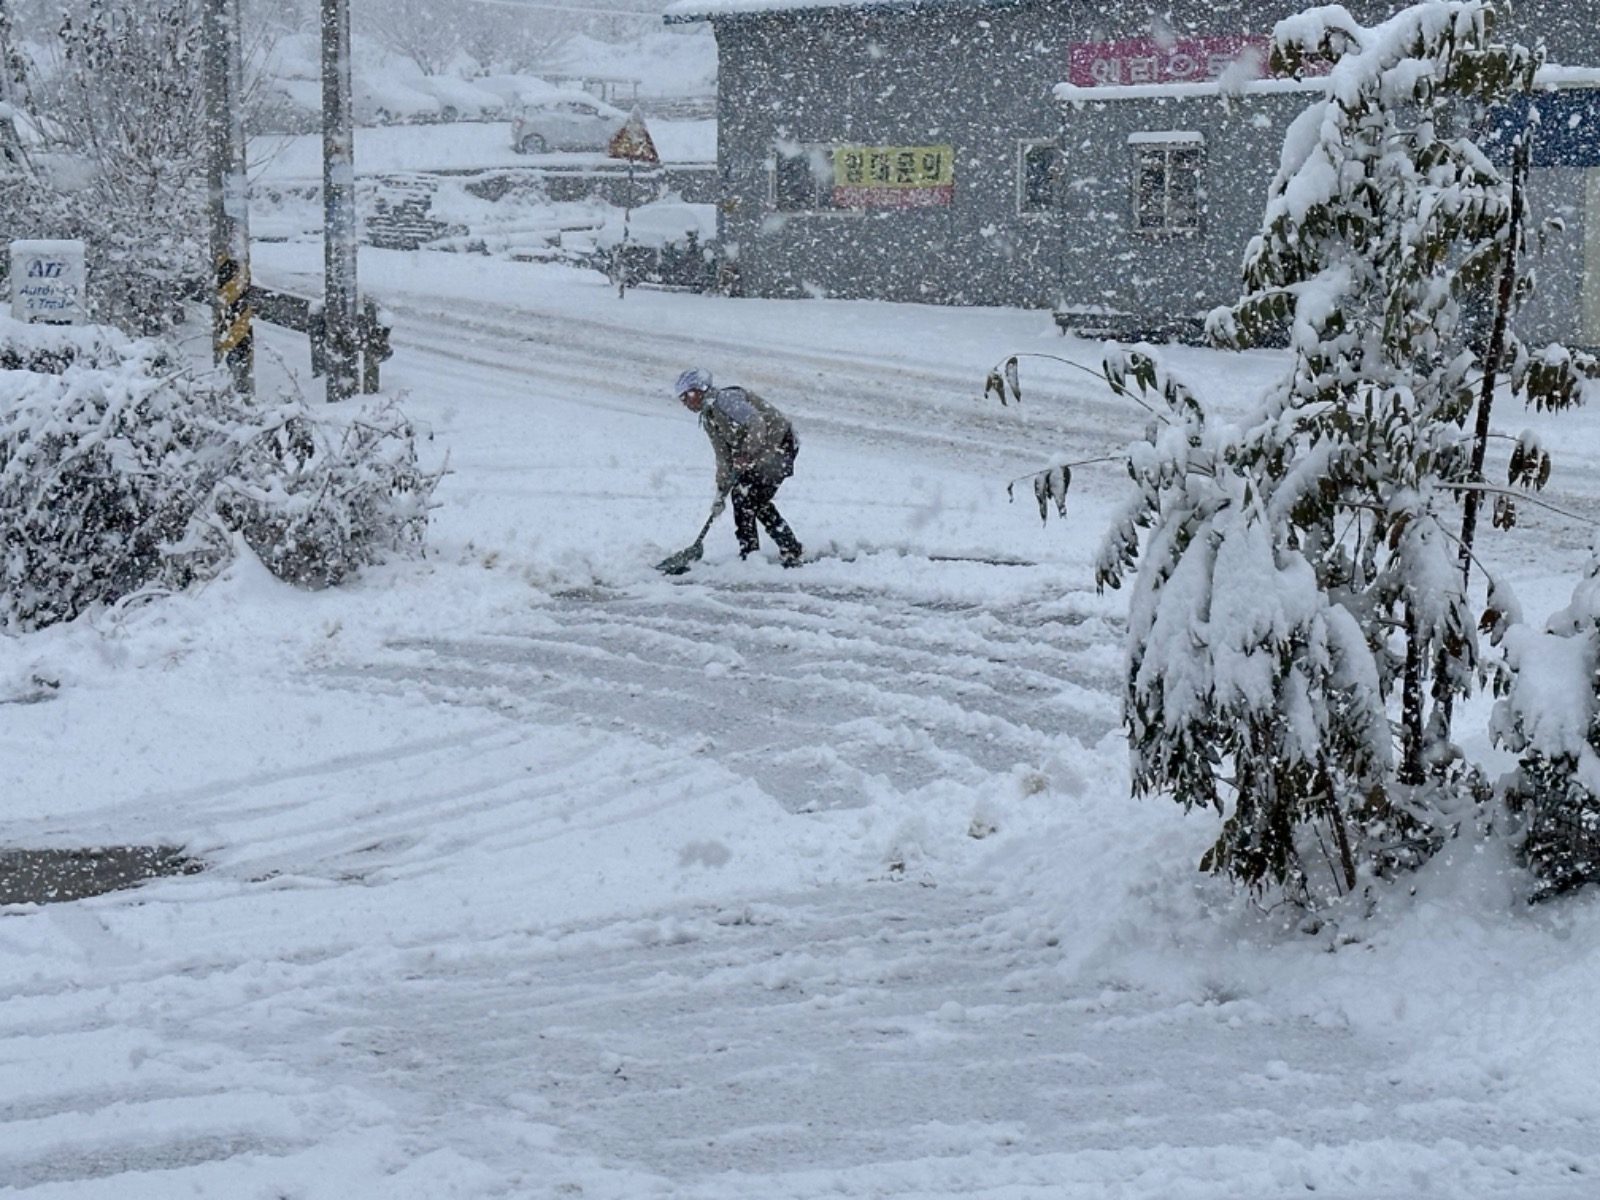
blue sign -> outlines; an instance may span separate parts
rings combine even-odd
[[[1600,89],[1574,88],[1541,93],[1531,97],[1520,97],[1490,114],[1490,131],[1483,144],[1494,159],[1507,159],[1513,139],[1528,126],[1530,110],[1536,111],[1539,118],[1531,149],[1531,164],[1536,167],[1600,168]]]

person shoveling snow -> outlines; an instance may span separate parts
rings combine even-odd
[[[791,423],[777,408],[748,390],[738,387],[714,388],[711,372],[702,368],[692,368],[679,375],[674,392],[688,410],[697,414],[714,450],[716,464],[717,499],[695,543],[657,564],[664,573],[681,574],[702,556],[704,538],[731,495],[741,559],[759,551],[758,522],[780,549],[780,560],[785,567],[799,566],[804,549],[772,502],[783,481],[792,475],[799,444]]]

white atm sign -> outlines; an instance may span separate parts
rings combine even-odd
[[[85,280],[84,243],[73,240],[25,240],[10,243],[10,271],[13,318],[26,322],[74,324],[84,321]]]

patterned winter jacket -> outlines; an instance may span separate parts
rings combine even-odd
[[[723,387],[707,392],[700,415],[700,423],[711,442],[716,458],[716,482],[719,493],[729,490],[738,475],[753,477],[775,487],[792,474],[798,443],[792,425],[775,407],[755,394],[739,387]]]

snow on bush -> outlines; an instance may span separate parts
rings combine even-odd
[[[297,585],[316,588],[338,584],[364,566],[381,561],[387,552],[422,548],[436,474],[423,471],[417,461],[414,429],[392,401],[342,417],[315,416],[302,402],[285,404],[245,427],[248,437],[233,436],[238,453],[211,491],[212,507],[224,530],[238,530],[275,576]]]
[[[125,342],[114,330],[104,326],[67,326],[24,324],[0,315],[0,370],[57,373],[70,364],[109,366],[118,361]]]
[[[1495,706],[1492,730],[1498,743],[1519,755],[1519,766],[1502,782],[1509,805],[1526,816],[1525,855],[1547,894],[1562,891],[1589,882],[1600,882],[1600,555],[1593,557],[1567,608],[1556,614],[1542,631],[1521,623],[1511,624],[1504,634],[1505,663],[1498,682],[1506,697]]]
[[[332,585],[389,552],[421,547],[435,475],[419,469],[412,428],[390,403],[352,414],[315,415],[300,401],[255,405],[216,380],[196,376],[172,348],[151,340],[129,341],[106,329],[53,337],[0,318],[0,359],[55,363],[58,370],[0,370],[0,628],[17,631],[40,628],[144,591],[172,590],[211,575],[227,561],[240,534],[277,576],[304,586]]]

